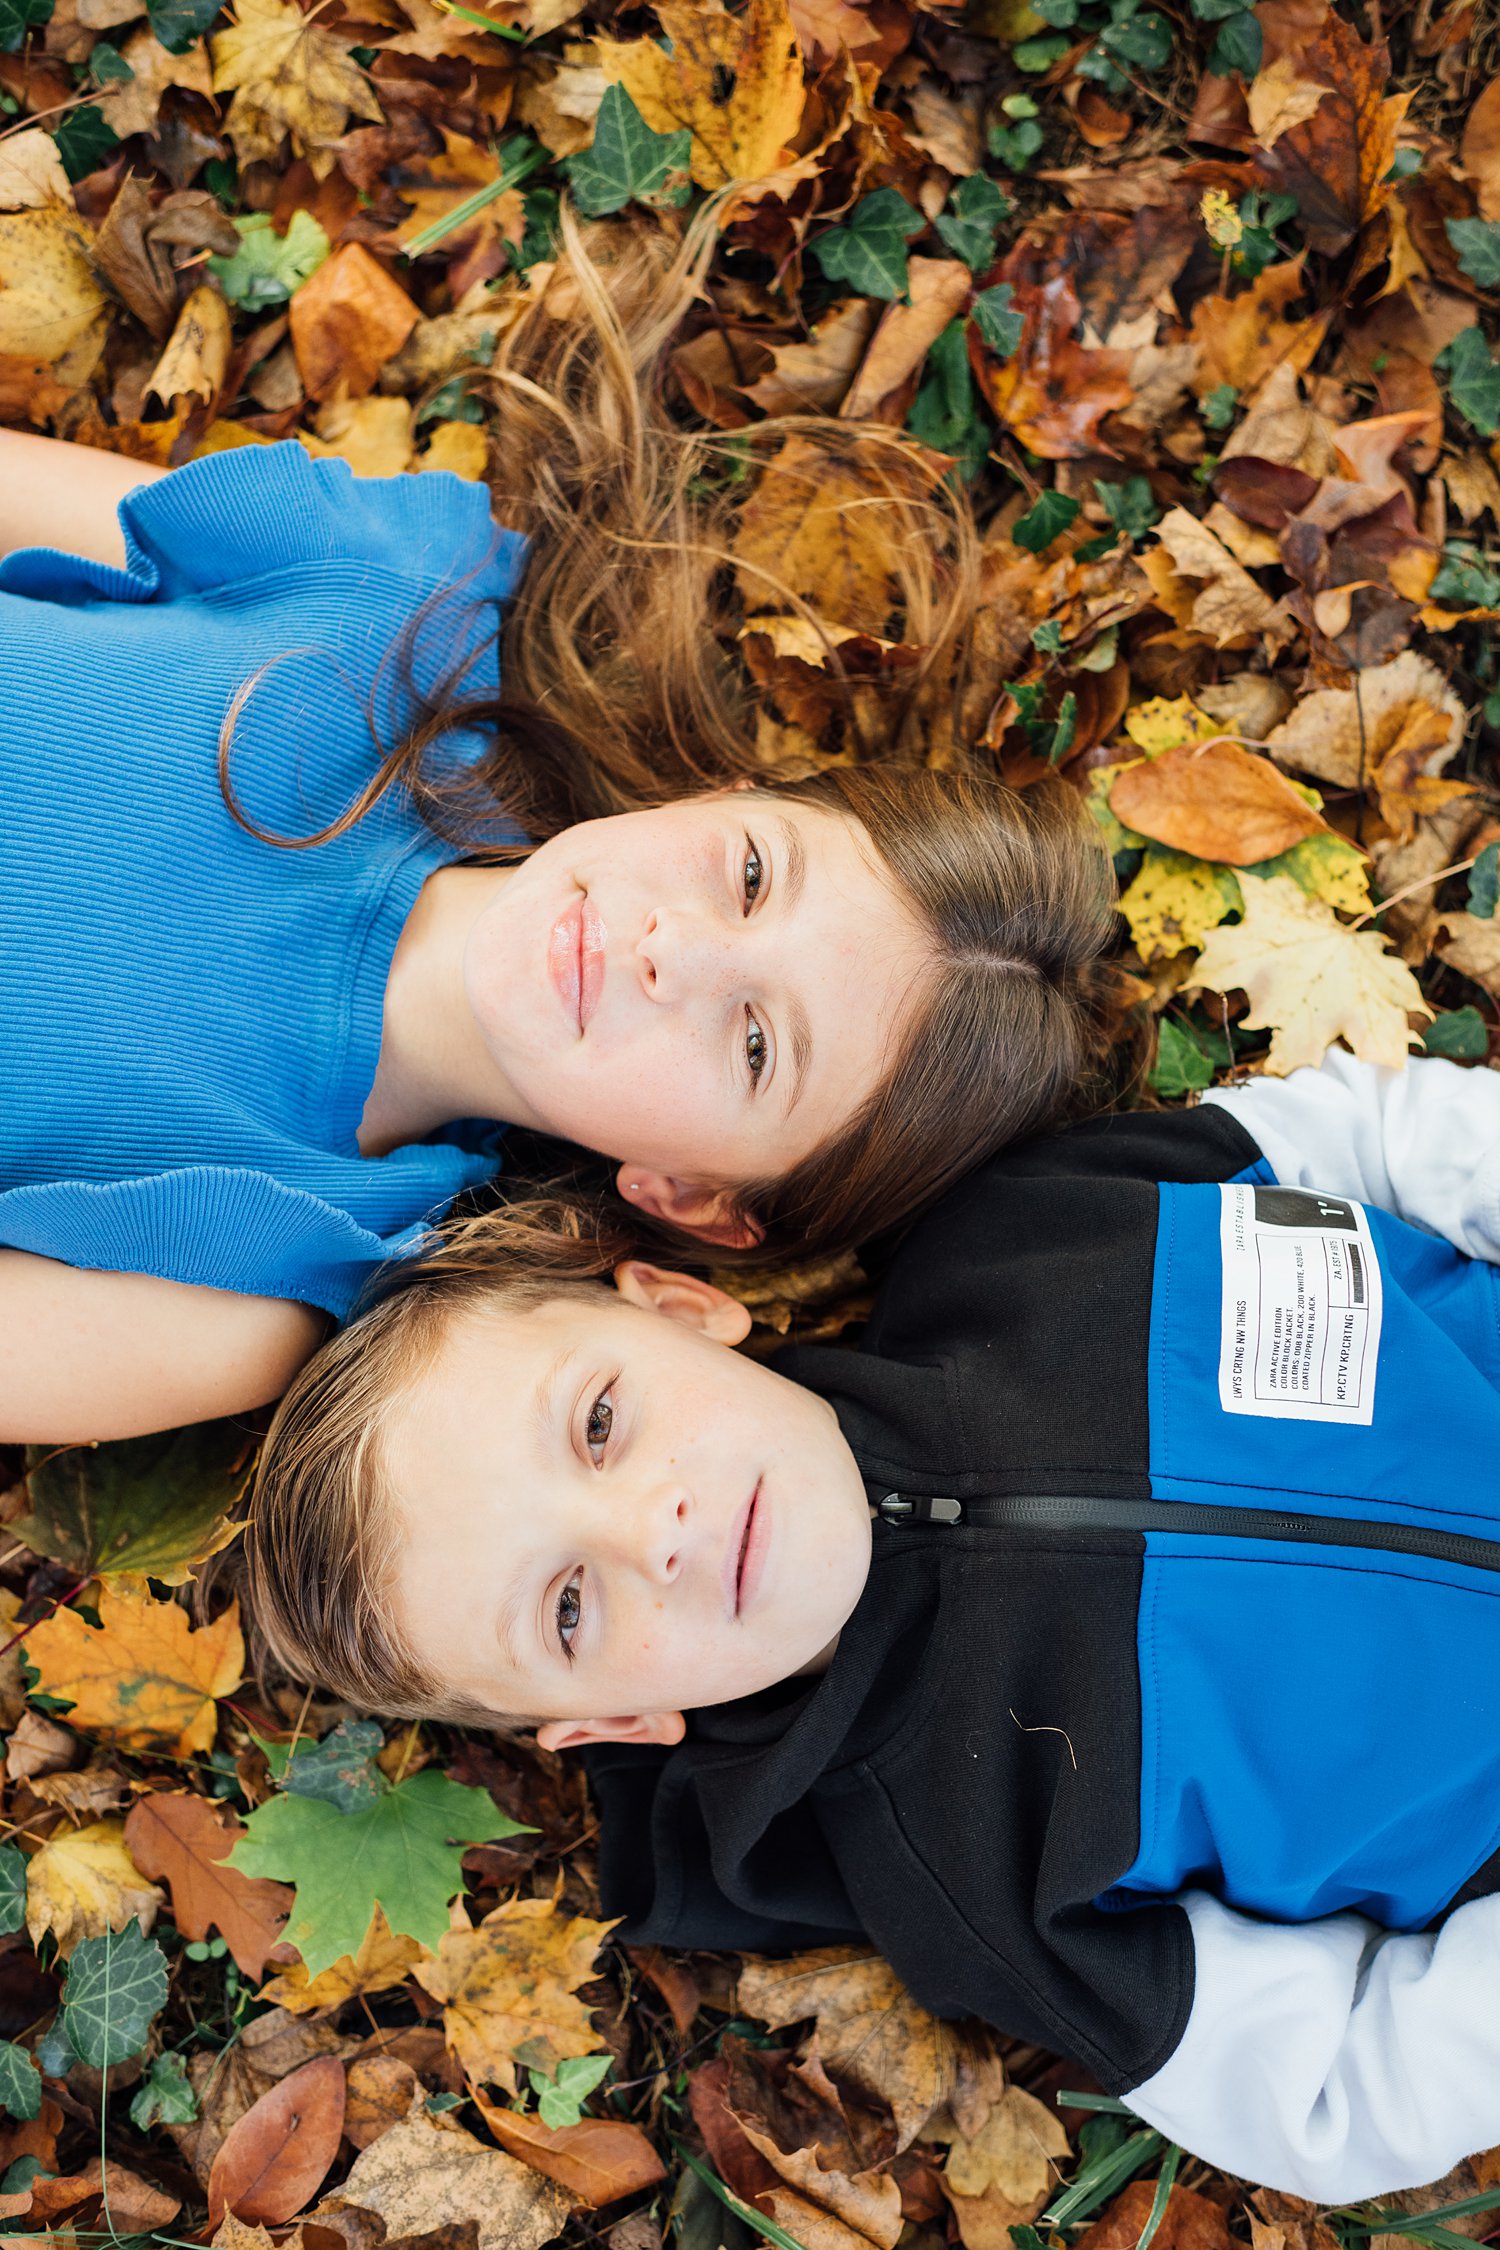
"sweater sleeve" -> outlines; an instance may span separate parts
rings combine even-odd
[[[1415,1059],[1403,1072],[1375,1066],[1335,1049],[1318,1068],[1300,1069],[1284,1079],[1257,1078],[1242,1086],[1212,1090],[1203,1100],[1233,1115],[1257,1143],[1280,1183],[1326,1190],[1384,1209],[1475,1257],[1500,1263],[1500,1073],[1481,1068],[1468,1070],[1438,1058]]]
[[[1326,2205],[1434,2182],[1471,2151],[1496,2144],[1500,2131],[1500,1894],[1483,1897],[1457,1910],[1438,1931],[1392,1935],[1354,1913],[1298,1925],[1266,1923],[1238,1913],[1204,1892],[1188,1892],[1179,1899],[1191,1923],[1195,1957],[1194,1999],[1187,2026],[1169,2062],[1124,2096],[1136,2113],[1196,2155],[1225,2170]]]

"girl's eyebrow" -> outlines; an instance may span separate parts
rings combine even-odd
[[[806,871],[806,852],[800,837],[794,827],[785,819],[777,819],[774,824],[777,830],[784,864],[781,876],[781,903],[784,911],[793,910],[799,901],[803,889]]]

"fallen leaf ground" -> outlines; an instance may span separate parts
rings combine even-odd
[[[1021,787],[1056,767],[1087,796],[1117,861],[1136,1011],[1157,1028],[1147,1099],[1174,1099],[1230,1071],[1315,1060],[1333,1038],[1397,1063],[1410,1043],[1482,1066],[1500,1037],[1500,635],[1500,21],[1493,1],[988,0],[916,10],[905,0],[659,0],[323,0],[0,0],[0,420],[160,464],[289,435],[373,473],[487,470],[484,364],[517,305],[547,290],[557,201],[654,228],[732,182],[718,256],[670,360],[672,403],[731,436],[769,412],[804,411],[905,426],[969,484],[983,529],[983,580],[963,698],[936,676],[924,710],[928,755],[944,761],[961,733]],[[441,1728],[387,1729],[314,1699],[249,1687],[235,1611],[174,1593],[224,1541],[248,1464],[234,1432],[5,1462],[0,1576],[0,2226],[67,2239],[529,2250],[544,2243],[788,2249],[1336,2250],[1397,2229],[1428,2243],[1492,2229],[1500,2155],[1380,2210],[1326,2214],[1207,2171],[1109,2107],[1068,2061],[930,2020],[872,1957],[837,1954],[776,1963],[633,1952],[612,1943],[594,1891],[591,1814],[577,1773],[531,1749]],[[735,543],[766,755],[868,756],[886,739],[882,684],[912,664],[879,535],[846,536],[861,470],[792,441],[745,490]],[[806,1273],[763,1293],[766,1322],[803,1318],[828,1277]],[[768,569],[812,611],[764,596]]]

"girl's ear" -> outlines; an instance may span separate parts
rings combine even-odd
[[[734,1248],[750,1248],[763,1238],[758,1222],[736,1211],[734,1193],[651,1171],[637,1165],[621,1164],[615,1181],[622,1198],[643,1212],[711,1244]]]
[[[537,1729],[536,1738],[539,1748],[553,1752],[612,1742],[673,1746],[683,1739],[686,1721],[679,1710],[652,1714],[636,1714],[597,1719],[580,1719],[548,1722]]]
[[[615,1268],[615,1287],[628,1303],[666,1315],[710,1339],[732,1347],[743,1341],[752,1326],[749,1310],[708,1281],[689,1275],[666,1271],[643,1261],[630,1260]]]

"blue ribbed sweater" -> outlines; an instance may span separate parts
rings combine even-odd
[[[456,856],[395,796],[345,836],[315,850],[285,851],[251,837],[229,817],[216,775],[219,733],[236,690],[272,658],[236,725],[231,775],[247,812],[276,833],[302,835],[342,810],[374,768],[370,705],[386,738],[404,715],[400,672],[387,661],[409,620],[443,587],[455,589],[419,625],[414,675],[424,688],[467,662],[466,692],[493,693],[498,608],[518,578],[523,542],[494,528],[483,489],[441,472],[372,481],[288,445],[216,454],[136,491],[120,507],[129,557],[124,571],[45,549],[22,550],[0,563],[0,1244],[64,1261],[301,1300],[342,1315],[381,1260],[408,1247],[426,1219],[496,1168],[495,1131],[469,1126],[373,1160],[359,1155],[355,1135],[379,1056],[384,989],[400,930],[427,875]],[[472,758],[478,743],[454,736],[447,754]]]

